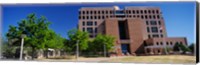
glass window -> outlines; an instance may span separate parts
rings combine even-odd
[[[97,22],[95,20],[95,25],[97,25]]]
[[[88,27],[87,29],[88,33],[93,33],[93,28],[92,27]]]
[[[83,28],[82,31],[85,31],[85,28]]]
[[[160,43],[156,42],[157,45],[160,45],[158,44]]]
[[[83,11],[83,14],[85,14],[85,11]]]
[[[150,34],[149,36],[148,34],[148,38],[151,38]]]
[[[148,21],[146,21],[146,25],[149,25]]]
[[[151,36],[155,37],[159,37],[159,35],[158,34],[154,34]]]
[[[161,16],[157,15],[157,19],[160,19],[160,17]]]
[[[87,24],[87,26],[92,26],[93,24],[93,22],[92,21],[88,21]]]
[[[147,32],[150,32],[149,27],[147,27]]]
[[[154,33],[157,33],[158,32],[158,28],[156,27],[151,27],[151,31]]]
[[[83,20],[82,25],[85,26],[85,22]]]
[[[162,33],[160,36],[163,37]]]
[[[95,33],[97,33],[97,28],[95,28]]]
[[[161,25],[161,21],[158,21],[159,25]]]
[[[150,21],[150,24],[153,25],[157,25],[157,22],[155,21]]]
[[[160,42],[160,45],[163,45],[163,42]]]

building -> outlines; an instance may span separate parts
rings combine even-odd
[[[124,55],[128,53],[133,55],[138,54],[164,54],[166,49],[163,49],[167,47],[172,48],[175,43],[179,43],[182,44],[187,45],[187,42],[186,37],[167,37],[166,26],[165,28],[164,18],[162,17],[162,13],[159,7],[149,7],[151,6],[145,7],[134,6],[130,7],[125,7],[124,9],[120,9],[117,5],[113,7],[84,7],[80,9],[79,10],[79,21],[78,26],[79,30],[86,31],[88,31],[90,35],[90,38],[94,38],[98,33],[115,36],[114,37],[116,38],[115,47],[115,52],[119,55]]]

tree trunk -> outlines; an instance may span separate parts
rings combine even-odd
[[[32,47],[32,53],[31,57],[32,55],[32,60],[34,60],[35,48],[36,47]]]

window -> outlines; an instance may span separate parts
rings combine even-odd
[[[159,37],[159,35],[158,34],[154,34],[151,36],[155,37]]]
[[[83,20],[82,25],[85,26],[85,22]]]
[[[155,13],[153,9],[152,11],[153,15]]]
[[[98,14],[100,14],[100,11],[98,11]]]
[[[148,38],[151,38],[150,34],[149,36],[148,34]]]
[[[163,37],[162,33],[161,36],[160,34],[161,38]]]
[[[142,15],[143,13],[142,9],[141,11],[140,11]]]
[[[86,19],[89,19],[89,17],[88,15]]]
[[[145,15],[147,12],[147,10],[144,10]]]
[[[95,33],[97,33],[97,28],[95,28]]]
[[[156,42],[157,45],[160,45],[158,44],[160,43]]]
[[[104,11],[102,11],[102,14],[104,14]]]
[[[131,13],[130,9],[129,11],[129,15]]]
[[[85,16],[83,16],[83,19],[85,19]]]
[[[90,38],[93,38],[93,35],[89,35]]]
[[[181,41],[180,44],[183,44]]]
[[[137,14],[139,14],[139,10],[137,10]]]
[[[160,17],[161,16],[157,15],[157,19],[160,19]]]
[[[158,28],[156,27],[151,27],[151,31],[154,33],[157,33],[158,32]]]
[[[149,25],[148,21],[146,21],[146,25]]]
[[[102,16],[102,20],[103,19],[106,17]]]
[[[133,14],[135,14],[135,10],[133,10]]]
[[[88,21],[87,24],[87,26],[92,26],[93,24],[93,22],[92,21]]]
[[[168,41],[167,43],[166,41],[166,45],[169,45]]]
[[[157,16],[153,15],[153,19],[156,19],[156,17]]]
[[[139,15],[137,15],[137,18],[139,18]]]
[[[85,28],[83,28],[82,31],[85,31]]]
[[[99,19],[102,17],[98,16],[98,20]]]
[[[90,19],[93,19],[92,15],[91,17],[90,15]]]
[[[112,14],[112,11],[110,11],[110,14]]]
[[[157,22],[155,21],[150,21],[150,24],[153,25],[157,25]]]
[[[90,14],[93,14],[93,11],[90,11]]]
[[[88,27],[87,29],[88,33],[93,33],[93,31],[92,27]]]
[[[156,11],[157,15],[159,12],[157,9]]]
[[[97,22],[95,20],[95,25],[97,25]]]
[[[85,11],[83,11],[83,14],[85,14]]]
[[[106,14],[108,14],[108,11],[106,11]]]
[[[161,25],[161,21],[158,21],[158,24]]]
[[[147,15],[145,15],[145,19],[147,19]]]
[[[149,27],[147,27],[147,32],[150,32]]]
[[[149,9],[148,11],[149,15],[151,12]]]
[[[170,42],[170,46],[171,45],[174,43]]]
[[[89,11],[87,11],[87,14],[89,14]]]
[[[96,11],[94,11],[94,14],[96,14]]]
[[[149,19],[151,19],[151,15],[149,15]]]
[[[164,43],[160,42],[161,45],[164,45],[162,44]]]
[[[142,14],[141,18],[143,19],[144,18]]]
[[[94,19],[97,19],[96,15],[95,17],[94,15]]]

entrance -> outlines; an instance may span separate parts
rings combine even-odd
[[[130,44],[121,44],[122,53],[126,55],[129,53],[130,55]]]

